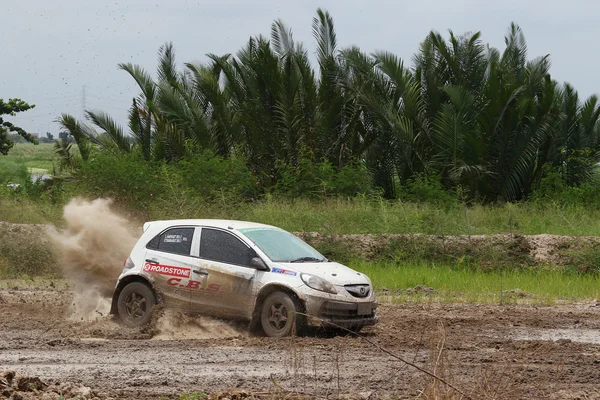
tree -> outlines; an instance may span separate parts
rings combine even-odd
[[[548,170],[558,172],[567,186],[578,186],[594,178],[600,158],[600,101],[594,96],[582,102],[572,86],[559,84],[551,78],[549,55],[528,60],[527,45],[523,31],[514,23],[509,26],[502,51],[483,44],[480,32],[458,35],[450,30],[448,38],[433,30],[424,38],[410,68],[398,57],[388,52],[364,53],[358,47],[339,48],[332,16],[319,8],[312,24],[317,64],[311,67],[307,50],[293,39],[292,31],[279,20],[272,24],[270,38],[252,36],[237,54],[209,55],[207,64],[186,63],[181,71],[176,67],[174,46],[169,42],[159,49],[156,77],[134,64],[119,64],[138,84],[141,94],[132,101],[127,132],[103,112],[86,111],[87,125],[65,114],[60,123],[77,140],[85,160],[92,145],[111,152],[140,152],[146,160],[174,162],[209,150],[222,158],[242,156],[265,190],[274,187],[287,171],[324,161],[341,172],[348,165],[364,165],[371,174],[371,181],[388,198],[397,198],[415,177],[436,177],[445,189],[488,201],[516,201],[526,198],[538,187]]]
[[[0,98],[0,154],[7,155],[9,150],[13,147],[14,144],[7,135],[11,132],[15,132],[29,142],[36,144],[38,144],[34,137],[21,128],[3,119],[2,116],[5,115],[15,116],[18,112],[23,112],[35,107],[35,105],[30,105],[19,99],[9,99],[6,103]]]
[[[59,139],[65,142],[71,143],[75,142],[74,141],[73,135],[72,137],[69,132],[64,130],[61,130],[59,133]]]

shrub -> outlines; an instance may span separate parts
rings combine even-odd
[[[98,197],[114,197],[120,202],[139,210],[147,210],[149,206],[157,196],[167,189],[167,183],[163,174],[161,163],[146,162],[138,153],[130,153],[114,154],[102,152],[95,154],[74,174],[80,189],[86,194]]]
[[[274,193],[294,197],[301,197],[318,198],[332,196],[345,196],[350,197],[371,192],[371,184],[367,170],[360,164],[349,164],[338,170],[330,163],[326,161],[320,162],[315,162],[303,157],[296,166],[281,163],[277,164],[278,179],[274,189]]]
[[[180,161],[175,165],[175,169],[186,187],[193,190],[196,196],[209,198],[220,197],[224,196],[230,198],[238,199],[255,197],[258,193],[258,185],[255,178],[246,166],[243,159],[235,158],[224,158],[216,156],[211,151],[206,151],[189,157]]]
[[[599,204],[598,199],[600,195],[600,184],[593,180],[589,181],[578,186],[568,186],[558,172],[554,171],[549,171],[541,181],[538,187],[530,197],[530,201],[537,204],[546,204],[550,201],[560,205],[582,205],[588,207],[593,207],[598,208]]]
[[[409,179],[404,189],[404,199],[414,202],[421,202],[444,206],[447,208],[458,205],[458,199],[453,193],[445,189],[442,184],[439,176],[426,175],[422,174],[417,174]]]

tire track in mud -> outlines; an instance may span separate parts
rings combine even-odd
[[[243,326],[174,312],[167,316],[164,324],[157,323],[153,331],[124,328],[108,316],[99,316],[94,320],[71,319],[72,290],[0,290],[0,291],[0,371],[15,370],[18,374],[39,377],[45,382],[91,387],[98,398],[155,398],[195,391],[217,392],[236,390],[275,394],[287,390],[324,396],[346,394],[352,398],[381,397],[394,394],[402,398],[413,398],[431,385],[430,380],[357,338],[316,334],[306,337],[278,339],[251,336]],[[600,332],[600,307],[590,304],[551,307],[454,305],[403,305],[386,303],[380,308],[381,324],[365,331],[369,339],[426,368],[434,369],[433,351],[443,339],[445,349],[437,372],[470,393],[481,394],[494,388],[481,388],[482,376],[506,392],[506,398],[600,398],[597,383],[600,379],[600,346],[568,332]],[[560,330],[561,338],[521,337],[522,332],[550,332]]]

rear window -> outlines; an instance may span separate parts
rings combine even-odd
[[[191,245],[194,232],[194,228],[190,227],[184,228],[172,228],[156,236],[147,244],[146,248],[171,253],[185,255],[190,255]]]

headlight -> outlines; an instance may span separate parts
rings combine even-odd
[[[327,281],[323,279],[313,275],[302,273],[301,276],[302,281],[308,286],[313,289],[333,294],[337,294],[337,291],[333,285]]]

